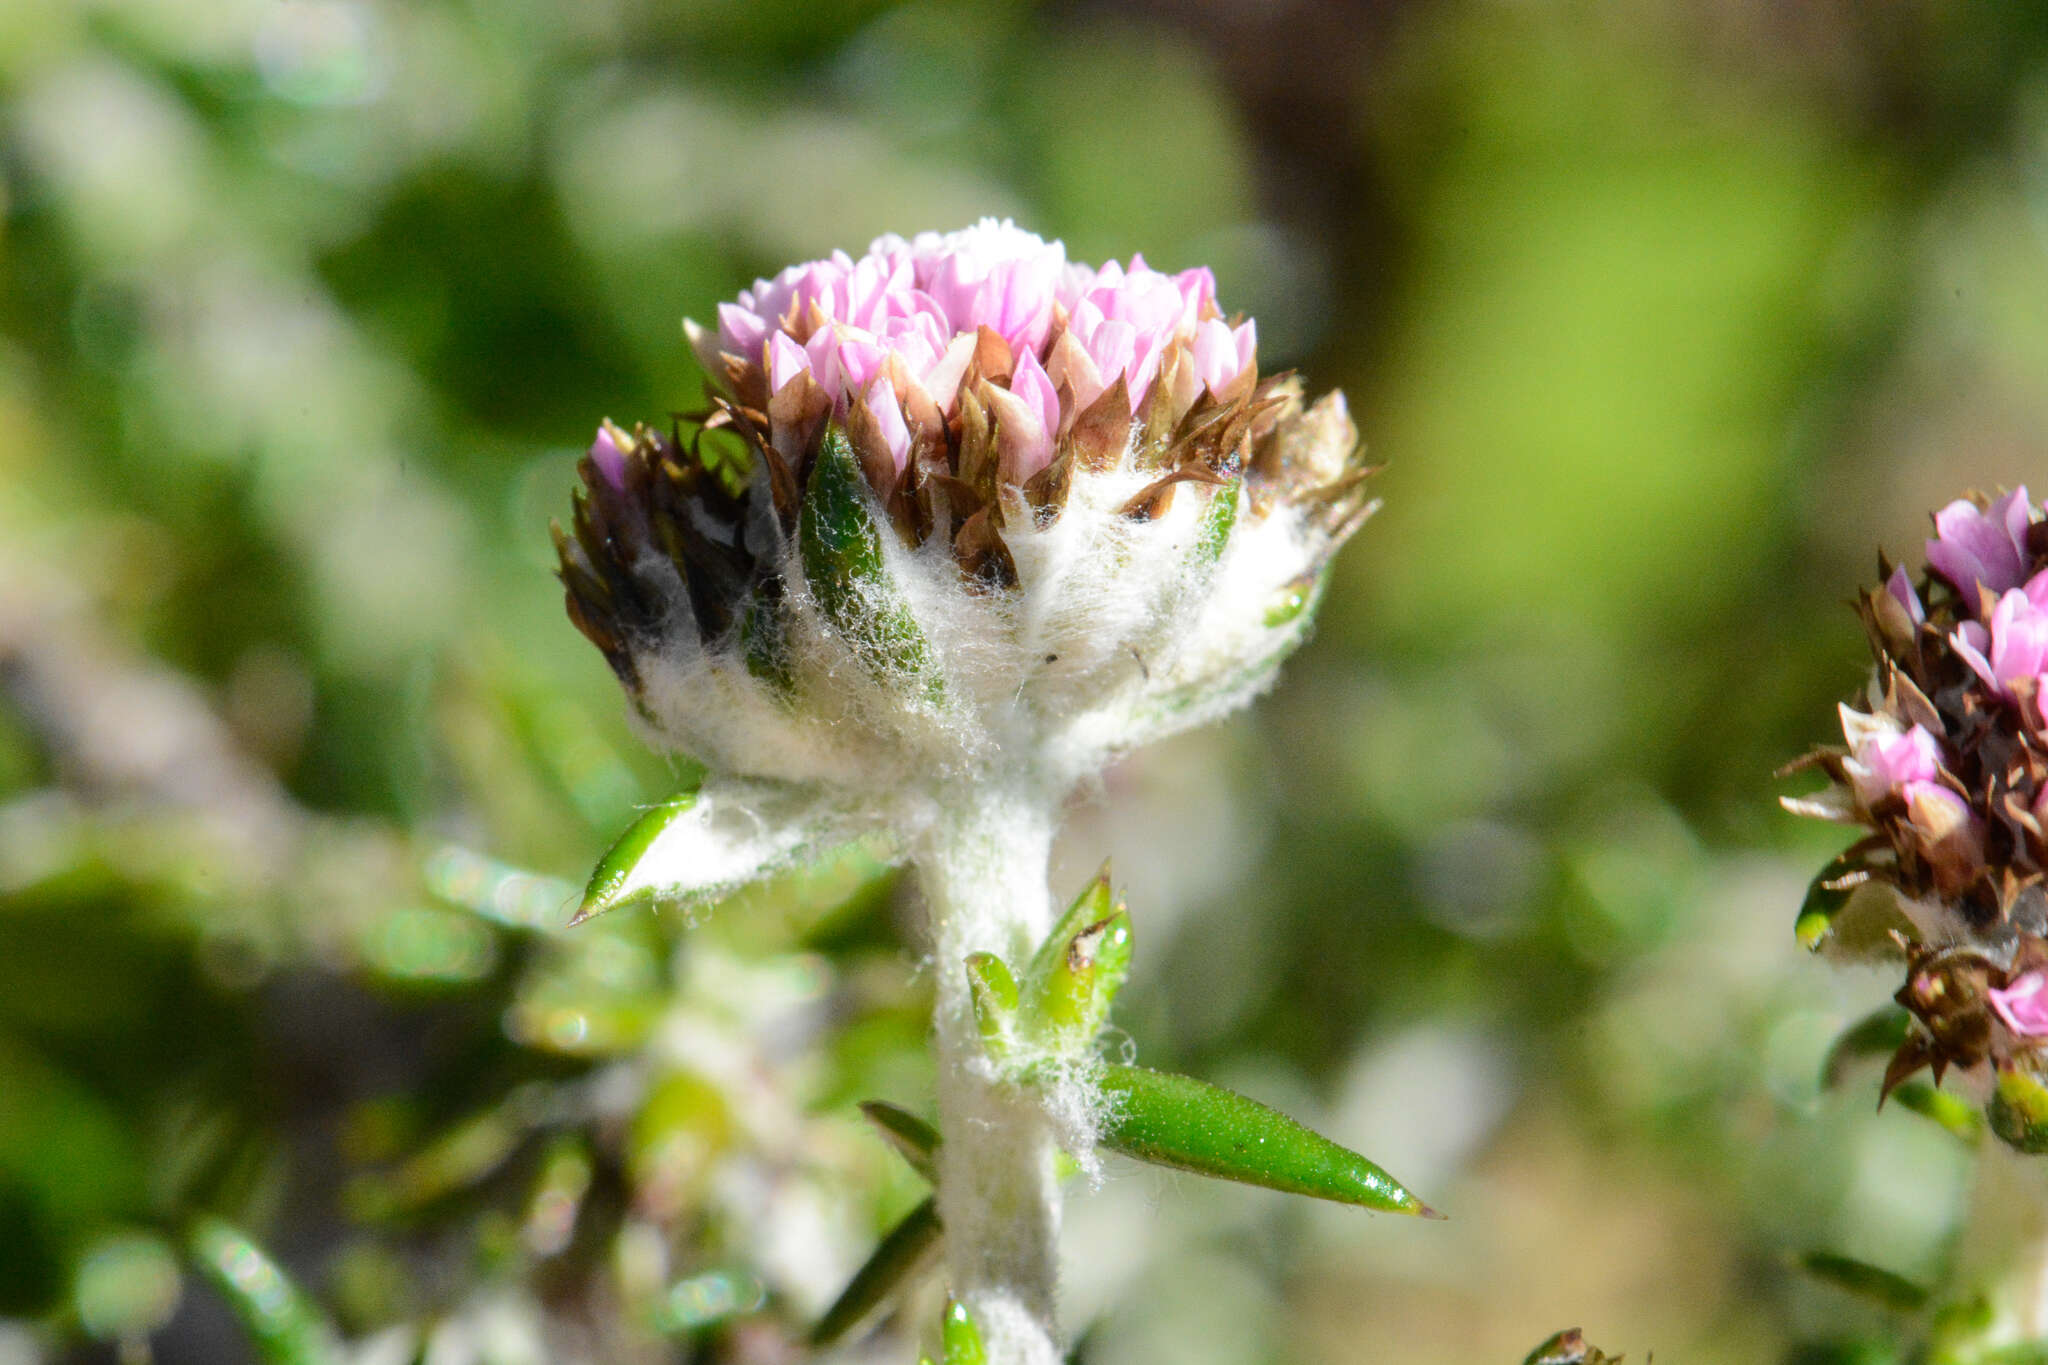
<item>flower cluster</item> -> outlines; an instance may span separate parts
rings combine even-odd
[[[1139,258],[1094,268],[1067,261],[1063,246],[989,220],[960,232],[878,239],[859,260],[842,253],[785,270],[719,308],[716,328],[688,328],[713,388],[693,431],[602,428],[585,463],[572,534],[557,536],[571,617],[609,659],[656,738],[729,774],[873,788],[904,776],[983,771],[1002,754],[1052,755],[1053,781],[1073,781],[1122,748],[1233,708],[1261,687],[1302,634],[1328,557],[1369,512],[1354,429],[1339,393],[1308,405],[1296,379],[1258,373],[1255,324],[1223,316],[1208,269],[1162,274]]]
[[[691,325],[691,340],[707,370],[768,412],[775,445],[793,459],[828,410],[844,420],[857,400],[871,413],[899,476],[911,458],[914,430],[940,440],[944,423],[954,419],[970,365],[990,384],[975,394],[995,406],[1007,435],[1005,476],[1019,485],[1049,466],[1066,409],[1085,410],[1120,379],[1131,407],[1141,410],[1177,341],[1187,343],[1187,362],[1168,379],[1223,397],[1254,370],[1255,323],[1229,324],[1217,312],[1213,273],[1202,267],[1167,276],[1134,257],[1129,267],[1069,264],[1059,242],[1047,243],[1009,223],[987,221],[959,233],[879,238],[859,262],[842,253],[789,268],[719,308],[716,335]]]
[[[2048,754],[2048,524],[2023,487],[1990,501],[1977,495],[1942,508],[1925,548],[1928,570],[1916,581],[1902,568],[1879,565],[1883,582],[1859,603],[1877,663],[1863,709],[1840,708],[1845,746],[1818,750],[1792,768],[1818,767],[1833,780],[1829,789],[1785,802],[1795,812],[1864,825],[1870,832],[1823,871],[1802,913],[1801,935],[1814,947],[1839,937],[1840,915],[1855,902],[1878,905],[1907,956],[1908,977],[1897,998],[1917,1021],[1892,1059],[1886,1091],[1919,1069],[1975,1068],[1986,1061],[2000,1096],[2048,1068]]]

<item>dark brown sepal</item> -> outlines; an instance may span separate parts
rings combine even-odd
[[[980,505],[986,505],[994,501],[999,469],[999,453],[995,435],[993,418],[987,406],[976,394],[974,385],[963,386],[959,396],[957,420],[960,428],[955,476],[973,491]]]
[[[1114,383],[1077,416],[1061,448],[1061,456],[1070,456],[1074,468],[1086,472],[1102,472],[1114,469],[1125,459],[1130,440],[1133,417],[1126,377],[1119,371]]]
[[[1894,660],[1885,657],[1879,667],[1887,709],[1904,717],[1909,724],[1919,724],[1937,737],[1942,737],[1946,728],[1941,714],[1934,702],[1909,673]]]
[[[912,507],[912,518],[918,545],[934,537],[950,538],[952,530],[964,517],[945,484],[953,482],[946,443],[943,438],[933,439],[921,433],[914,436],[911,454],[903,487]]]
[[[1359,449],[1357,429],[1339,392],[1333,390],[1305,408],[1299,406],[1298,394],[1284,395],[1294,401],[1284,404],[1273,424],[1270,435],[1255,444],[1251,472],[1257,482],[1273,487],[1284,498],[1297,498],[1335,481],[1356,466]]]
[[[1007,383],[1013,372],[1015,361],[1011,346],[1000,334],[985,325],[978,328],[975,347],[968,376],[993,381],[1000,380]]]
[[[766,368],[750,363],[741,357],[722,352],[720,356],[727,391],[742,404],[758,409],[765,409],[770,402]]]
[[[1173,490],[1181,483],[1196,482],[1214,485],[1225,482],[1224,477],[1202,465],[1196,464],[1178,468],[1142,488],[1119,509],[1119,515],[1133,520],[1146,521],[1155,520],[1164,515],[1171,505]]]
[[[1916,1030],[1910,1033],[1888,1062],[1881,1082],[1878,1106],[1880,1110],[1895,1089],[1922,1069],[1935,1065],[1939,1062],[1938,1052],[1932,1039],[1925,1034]]]
[[[1135,466],[1140,469],[1162,469],[1169,466],[1173,457],[1173,437],[1182,415],[1175,402],[1173,378],[1184,363],[1185,346],[1175,342],[1166,348],[1138,419],[1140,429],[1133,453]]]
[[[955,538],[954,553],[963,573],[972,584],[985,590],[1004,591],[1015,588],[1019,580],[1014,558],[991,516],[991,508],[985,507],[966,519]]]
[[[1063,445],[1051,463],[1030,478],[1023,487],[1023,495],[1033,511],[1035,525],[1040,529],[1050,526],[1062,511],[1070,495],[1075,465],[1071,446]]]

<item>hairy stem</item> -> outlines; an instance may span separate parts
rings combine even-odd
[[[1056,1319],[1057,1239],[1060,1211],[1053,1137],[1036,1095],[999,1079],[984,1054],[962,961],[978,950],[997,953],[1014,965],[1023,962],[1053,923],[1047,871],[1056,806],[1032,792],[979,788],[946,806],[946,814],[922,843],[914,859],[929,908],[935,980],[941,1146],[938,1191],[951,1293],[970,1308],[987,1342],[990,1365],[1055,1365],[1060,1360]]]

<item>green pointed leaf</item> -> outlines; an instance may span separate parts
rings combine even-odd
[[[679,794],[643,813],[599,861],[571,925],[620,907],[659,901],[704,903],[856,836],[857,823],[813,794],[780,784],[727,780],[710,782],[697,792]]]
[[[225,1221],[209,1218],[197,1221],[187,1233],[187,1250],[199,1272],[226,1300],[266,1365],[329,1365],[340,1361],[338,1338],[317,1309],[259,1246]]]
[[[1811,1251],[1799,1257],[1799,1264],[1806,1272],[1832,1285],[1887,1308],[1903,1312],[1913,1312],[1924,1306],[1929,1296],[1926,1289],[1890,1271],[1849,1257],[1821,1251]]]
[[[1840,1034],[1830,1048],[1822,1069],[1823,1088],[1833,1088],[1841,1084],[1858,1062],[1880,1058],[1890,1058],[1905,1041],[1910,1031],[1911,1017],[1905,1009],[1894,1004],[1889,1004],[1866,1016]]]
[[[940,1238],[941,1228],[935,1198],[926,1198],[887,1235],[819,1321],[809,1338],[813,1347],[826,1347],[839,1340],[923,1267]]]
[[[805,578],[822,611],[877,676],[901,680],[922,679],[925,692],[935,697],[939,690],[930,647],[898,585],[891,579],[885,557],[880,509],[843,429],[829,426],[810,474],[799,519],[798,545]]]
[[[942,1319],[943,1365],[987,1365],[988,1358],[984,1342],[977,1326],[965,1305],[956,1300],[949,1300]]]
[[[911,1113],[887,1102],[870,1100],[860,1103],[861,1112],[880,1130],[882,1135],[913,1168],[930,1183],[936,1183],[935,1166],[940,1137],[936,1129]]]
[[[1127,968],[1130,942],[1127,916],[1115,943],[1108,943],[1110,922],[1121,910],[1113,896],[1110,864],[1106,863],[1080,892],[1035,951],[1026,969],[1021,989],[1025,1018],[1034,1036],[1043,1042],[1091,1041],[1106,1016],[1109,1003]],[[1098,966],[1099,948],[1109,948],[1108,973]],[[1095,1017],[1092,1027],[1086,1021],[1091,1012]]]
[[[1259,1102],[1206,1082],[1130,1066],[1111,1065],[1105,1071],[1101,1086],[1114,1107],[1099,1139],[1104,1147],[1149,1162],[1219,1178],[1378,1210],[1434,1218],[1442,1217],[1375,1164]]]
[[[1007,965],[995,953],[973,953],[964,961],[969,980],[972,1004],[983,1040],[993,1056],[1007,1052],[1007,1044],[1019,1006],[1019,988]]]
[[[1810,884],[1795,923],[1795,934],[1801,944],[1814,953],[1826,948],[1839,956],[1891,958],[1897,953],[1893,930],[1916,938],[1912,924],[1899,908],[1889,883],[1874,874],[1873,858],[1885,856],[1866,847],[1867,841],[1850,847],[1828,863]]]
[[[1130,916],[1120,908],[1104,918],[1076,931],[1042,976],[1033,975],[1031,994],[1025,1005],[1026,1015],[1040,1039],[1063,1051],[1088,1046],[1102,1030],[1116,994],[1128,973],[1132,948]]]
[[[2009,1146],[2029,1154],[2048,1152],[2048,1089],[2034,1075],[2016,1070],[2005,1070],[1998,1074],[1995,1090],[1987,1108],[1987,1118],[1994,1133]]]
[[[1111,884],[1111,866],[1106,860],[1097,873],[1084,887],[1039,945],[1026,968],[1027,983],[1041,979],[1050,972],[1072,937],[1089,925],[1108,917],[1116,909]]]
[[[1973,1105],[1955,1093],[1942,1090],[1924,1081],[1908,1081],[1898,1085],[1889,1094],[1891,1102],[1934,1122],[1965,1143],[1973,1144],[1981,1138],[1985,1120]]]
[[[643,813],[630,825],[604,854],[593,871],[572,924],[636,898],[641,888],[634,875],[646,860],[650,848],[674,822],[687,818],[697,804],[697,792],[684,792],[671,797]]]
[[[1844,887],[1835,883],[1835,878],[1841,875],[1832,862],[1809,886],[1795,921],[1795,934],[1800,944],[1810,951],[1817,951],[1827,939],[1835,918],[1847,905],[1854,893],[1854,887]]]

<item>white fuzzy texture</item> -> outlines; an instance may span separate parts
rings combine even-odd
[[[960,797],[911,852],[931,909],[941,1132],[938,1190],[951,1293],[972,1312],[995,1365],[1053,1365],[1062,1359],[1056,1338],[1057,1243],[1060,1213],[1054,1126],[1040,1095],[999,1073],[984,1050],[963,963],[972,952],[993,952],[1014,963],[1023,959],[1052,926],[1053,912],[1045,881],[1054,812],[1036,791],[991,786]]]
[[[1154,475],[1129,471],[1076,477],[1070,501],[1050,527],[1037,529],[1021,500],[1008,510],[1006,536],[1020,581],[1008,592],[968,591],[947,546],[936,538],[914,551],[883,529],[886,580],[871,586],[869,612],[877,637],[892,616],[914,620],[934,666],[930,678],[906,678],[877,667],[826,615],[805,582],[796,546],[787,547],[782,611],[794,690],[788,696],[749,672],[736,649],[705,650],[690,627],[679,580],[675,588],[676,623],[658,648],[639,655],[641,713],[661,743],[705,760],[714,770],[779,781],[819,783],[897,827],[922,824],[931,812],[906,808],[931,790],[1021,774],[1062,796],[1125,749],[1232,711],[1270,684],[1275,666],[1303,637],[1309,612],[1272,626],[1267,618],[1327,550],[1322,534],[1286,503],[1258,516],[1242,493],[1183,484],[1164,515],[1147,522],[1120,516],[1119,509]],[[1199,565],[1193,552],[1211,499],[1240,497],[1237,523],[1219,563]]]

